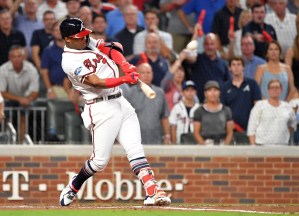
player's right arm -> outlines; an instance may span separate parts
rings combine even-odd
[[[103,89],[115,87],[125,83],[131,84],[135,84],[138,82],[139,74],[134,72],[118,78],[110,78],[102,79],[97,76],[94,74],[84,77],[82,83],[97,88],[103,88]]]

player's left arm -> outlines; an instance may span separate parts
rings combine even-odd
[[[128,63],[123,54],[123,48],[121,44],[117,42],[110,42],[112,43],[105,42],[102,40],[96,40],[92,38],[90,38],[90,43],[89,41],[88,47],[92,49],[96,47],[98,50],[105,54],[115,62],[122,70],[125,74],[130,74],[128,73],[136,72],[136,70],[135,66]]]

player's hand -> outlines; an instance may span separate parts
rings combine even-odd
[[[121,67],[125,74],[129,74],[135,72],[136,72],[136,68],[135,66],[131,64],[126,61],[124,61],[122,65],[121,66]]]
[[[138,82],[139,74],[135,72],[131,72],[133,73],[128,74],[122,78],[124,78],[123,82],[124,81],[125,83],[132,84],[136,84]]]

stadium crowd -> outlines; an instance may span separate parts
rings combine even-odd
[[[48,101],[55,100],[71,101],[77,109],[85,104],[79,93],[72,89],[70,82],[60,66],[63,50],[65,45],[59,31],[59,23],[67,17],[80,18],[86,27],[92,30],[91,37],[109,42],[114,41],[120,42],[123,46],[124,55],[128,61],[136,66],[141,79],[156,91],[157,97],[153,100],[146,98],[137,86],[121,85],[123,93],[135,109],[140,121],[143,144],[192,144],[215,145],[223,144],[286,145],[299,143],[299,129],[296,124],[299,119],[299,31],[299,0],[115,0],[111,1],[93,0],[1,0],[0,8],[0,121],[4,118],[4,107],[21,107],[36,106],[34,102],[42,98]],[[198,46],[191,48],[186,45],[192,40],[196,41]],[[20,143],[24,137],[24,129],[20,128]],[[54,141],[63,141],[56,137]]]

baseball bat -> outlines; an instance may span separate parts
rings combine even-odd
[[[138,82],[141,89],[144,93],[149,99],[154,99],[156,96],[156,94],[154,90],[149,86],[139,79],[138,78]]]
[[[154,99],[156,96],[156,94],[151,87],[150,87],[139,79],[138,78],[138,82],[140,87],[146,96],[150,99]],[[92,38],[89,39],[94,41],[91,41],[94,43],[90,44],[89,43],[89,47],[93,50],[94,50],[94,51],[98,49],[92,44],[95,44],[96,41]]]

